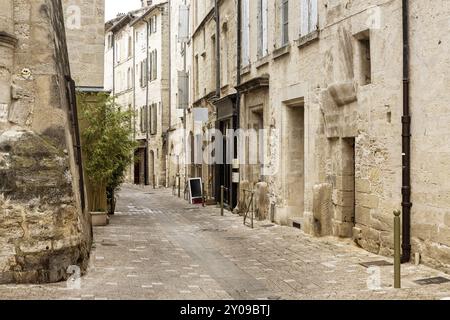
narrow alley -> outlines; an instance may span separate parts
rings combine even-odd
[[[42,285],[0,285],[0,297],[4,299],[73,299],[77,300],[134,299],[202,299],[258,299],[263,300],[302,299],[444,299],[450,296],[450,284],[420,286],[413,281],[444,275],[439,272],[424,266],[404,265],[403,270],[403,290],[392,289],[393,266],[366,269],[361,263],[385,260],[391,262],[388,258],[377,256],[356,247],[347,240],[341,241],[313,238],[296,229],[273,225],[268,222],[256,222],[254,230],[242,224],[242,218],[227,212],[224,217],[220,217],[220,210],[214,207],[204,208],[188,204],[165,189],[154,190],[148,187],[125,186],[120,193],[117,214],[111,218],[110,226],[94,228],[95,241],[87,274],[80,278],[79,287],[67,282]]]

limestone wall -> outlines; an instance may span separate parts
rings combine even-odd
[[[67,267],[77,264],[83,271],[87,264],[92,237],[89,217],[81,206],[78,166],[75,159],[73,126],[69,118],[69,99],[66,88],[66,79],[70,74],[64,29],[64,22],[61,2],[56,0],[35,1],[11,0],[13,28],[9,28],[17,39],[17,44],[12,51],[12,59],[6,60],[3,52],[4,43],[0,40],[0,69],[9,69],[11,76],[8,91],[12,97],[6,104],[6,112],[0,118],[0,283],[15,282],[53,282],[68,278]]]
[[[267,172],[259,175],[268,185],[271,204],[275,204],[275,221],[287,225],[291,219],[299,219],[305,232],[317,233],[317,224],[325,220],[321,233],[342,237],[354,237],[359,246],[373,252],[391,256],[393,245],[393,211],[401,208],[402,153],[401,149],[402,83],[402,4],[400,0],[390,1],[381,0],[365,1],[318,0],[318,30],[300,37],[301,19],[300,1],[289,2],[289,41],[287,46],[280,46],[279,13],[279,1],[268,0],[268,55],[260,58],[257,51],[258,35],[258,23],[250,23],[250,65],[241,70],[242,81],[253,84],[243,92],[241,103],[241,128],[253,127],[258,112],[265,129],[273,130],[273,135],[265,143]],[[450,262],[449,243],[449,205],[448,129],[448,72],[450,64],[446,54],[450,42],[447,30],[450,7],[446,1],[438,1],[432,4],[410,0],[411,75],[412,145],[412,230],[413,252],[420,252],[425,263],[448,270]],[[197,53],[204,66],[203,51],[208,58],[209,49],[202,46],[203,33],[199,32],[194,38],[194,64]],[[255,180],[255,167],[241,165],[241,181]],[[203,76],[201,65],[198,98],[202,96],[211,81],[209,75]],[[257,21],[257,1],[250,1],[250,21]],[[226,14],[226,1],[222,1],[222,17],[234,21],[233,10]],[[317,197],[315,191],[322,187],[330,188],[331,196]],[[236,35],[230,32],[229,52],[235,52]],[[269,88],[262,86],[254,79],[269,77]],[[206,24],[206,40],[214,29]],[[303,154],[298,150],[302,145],[296,144],[298,139],[303,139]],[[317,202],[319,198],[329,199],[326,205]],[[328,216],[318,217],[317,209]],[[222,56],[222,64],[228,60]],[[370,53],[370,68],[367,62]]]
[[[105,0],[99,0],[86,1],[78,0],[63,0],[63,6],[67,39],[68,49],[73,78],[78,86],[93,87],[98,87],[103,88],[104,78],[104,40],[105,30],[104,26],[105,8]]]

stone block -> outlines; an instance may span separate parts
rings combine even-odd
[[[351,238],[353,234],[353,230],[354,224],[352,223],[333,220],[332,223],[332,230],[333,230],[332,234],[337,237],[346,238]]]
[[[379,205],[379,199],[377,195],[371,194],[361,193],[357,192],[356,195],[356,205],[359,206],[372,209],[377,209]]]
[[[437,242],[443,245],[450,247],[450,228],[444,227],[439,227],[438,230],[437,235],[437,239],[436,237]]]
[[[335,206],[334,215],[334,219],[338,221],[345,222],[353,222],[355,212],[353,207],[347,207],[339,206]]]
[[[355,219],[356,223],[365,225],[366,226],[370,226],[371,224],[371,209],[359,206],[356,206],[355,211]]]
[[[48,251],[52,249],[52,245],[51,241],[38,241],[36,242],[26,242],[22,243],[19,247],[22,253],[26,254],[44,252]]]
[[[336,176],[336,188],[339,190],[344,191],[353,192],[355,188],[355,183],[354,176],[349,175],[341,176],[343,175],[340,175]]]
[[[421,223],[416,222],[411,224],[411,232],[412,236],[416,237],[423,240],[428,240],[434,238],[435,240],[438,233],[438,229],[436,225],[435,224],[431,224]]]
[[[339,206],[349,207],[354,206],[355,199],[355,195],[353,191],[343,191],[337,190],[336,195],[336,200],[335,198],[336,203],[335,204]]]
[[[370,181],[366,179],[356,179],[355,182],[355,189],[357,193],[371,193]]]
[[[343,106],[351,103],[356,101],[357,99],[357,95],[355,86],[353,82],[342,82],[344,83],[339,83],[331,84],[328,88],[328,90],[331,96],[335,102],[338,106]]]

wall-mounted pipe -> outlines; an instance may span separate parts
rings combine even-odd
[[[216,58],[215,56],[216,62],[216,98],[219,99],[221,94],[221,65],[220,36],[220,15],[219,0],[215,0],[215,11],[216,33],[216,39],[215,43],[216,47]]]
[[[402,128],[402,208],[403,212],[402,217],[402,263],[406,263],[410,261],[411,255],[411,236],[410,232],[411,228],[411,210],[412,206],[411,199],[411,126],[410,103],[410,74],[409,70],[410,64],[409,60],[410,56],[409,29],[409,0],[402,0],[402,15],[403,37],[403,105]]]

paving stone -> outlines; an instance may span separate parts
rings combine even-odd
[[[70,290],[65,283],[35,286],[0,286],[0,299],[165,299],[259,299],[264,300],[293,299],[444,299],[450,296],[450,284],[435,285],[422,287],[414,284],[414,280],[448,275],[424,266],[404,265],[402,269],[404,290],[392,289],[393,277],[392,267],[380,267],[380,289],[370,290],[367,286],[372,275],[358,263],[387,259],[366,252],[350,243],[338,240],[313,238],[296,229],[278,226],[266,229],[267,221],[255,222],[255,230],[242,225],[242,218],[227,212],[224,218],[220,216],[220,209],[210,207],[187,210],[186,202],[173,196],[170,190],[152,190],[153,196],[144,195],[148,189],[125,186],[120,193],[116,215],[112,216],[109,227],[95,228],[95,243],[87,276],[81,278],[81,290]],[[105,246],[100,243],[108,243],[116,246]]]

